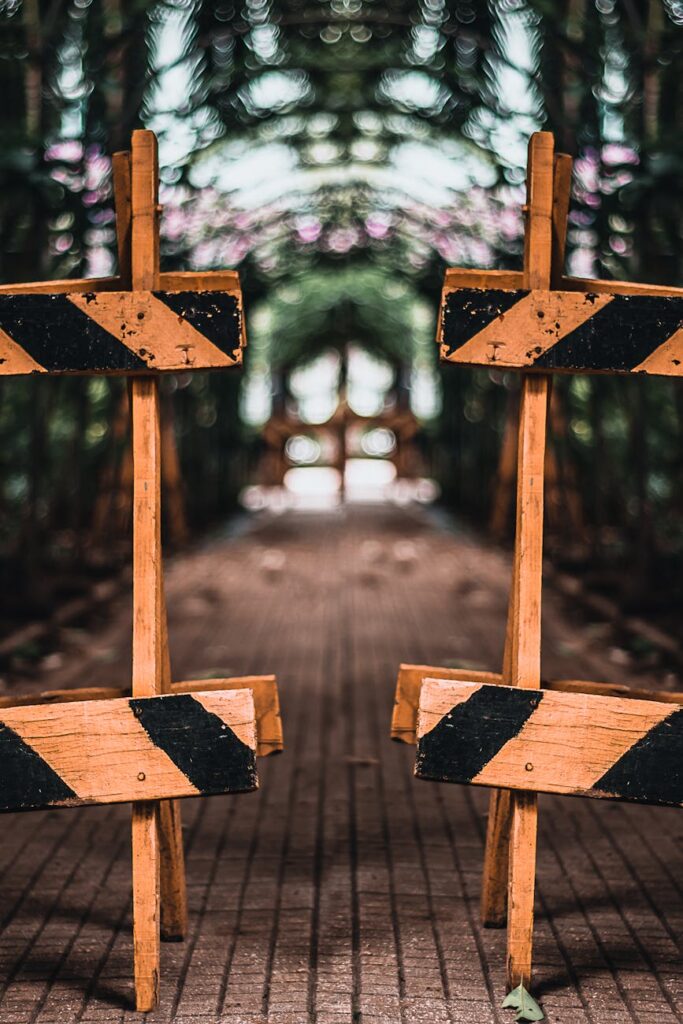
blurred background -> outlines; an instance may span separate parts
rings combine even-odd
[[[439,368],[434,337],[444,267],[520,267],[526,147],[531,132],[547,128],[576,160],[566,266],[570,274],[682,284],[683,252],[683,3],[678,0],[447,0],[153,0],[0,0],[0,276],[4,282],[114,274],[117,269],[110,157],[142,125],[160,137],[163,269],[239,268],[246,302],[248,342],[244,372],[171,376],[163,379],[165,530],[170,551],[242,517],[326,509],[339,515],[353,502],[428,506],[507,544],[513,525],[517,377],[512,373]],[[64,624],[107,596],[129,560],[131,504],[127,395],[122,379],[68,379],[0,381],[0,663],[27,664],[42,651],[41,623]],[[678,633],[683,573],[683,389],[672,379],[556,378],[548,460],[547,552],[566,588],[584,592],[610,614],[642,617],[644,646]]]

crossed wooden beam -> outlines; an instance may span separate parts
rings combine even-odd
[[[573,279],[562,276],[572,163],[567,155],[555,154],[552,134],[536,133],[529,145],[524,262],[522,272],[448,269],[443,290],[438,341],[444,361],[466,365],[496,367],[522,371],[519,429],[515,545],[502,674],[414,665],[400,666],[391,734],[394,739],[417,744],[416,776],[423,779],[493,786],[489,812],[480,912],[485,926],[507,925],[507,980],[509,988],[531,984],[538,791],[683,806],[683,778],[678,770],[683,730],[683,694],[632,693],[625,687],[573,680],[542,683],[540,667],[544,464],[550,373],[633,373],[683,376],[683,289],[615,281]]]
[[[153,132],[135,131],[130,152],[115,154],[113,164],[119,268],[118,277],[45,282],[0,287],[0,375],[43,374],[129,374],[134,472],[133,499],[133,643],[131,689],[99,688],[46,692],[27,698],[0,701],[0,810],[9,811],[131,801],[134,965],[137,1010],[150,1011],[158,1002],[160,939],[183,939],[188,923],[179,797],[251,791],[257,788],[256,756],[281,751],[283,742],[275,676],[171,683],[161,544],[161,474],[159,372],[222,369],[241,364],[245,337],[239,277],[233,270],[213,273],[159,273],[158,147]]]

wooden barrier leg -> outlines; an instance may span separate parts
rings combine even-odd
[[[480,909],[481,918],[484,927],[505,927],[507,918],[508,856],[511,820],[510,792],[505,790],[493,790],[490,794]]]
[[[518,435],[517,508],[514,557],[502,681],[508,684],[535,688],[540,686],[540,651],[543,518],[543,492],[547,415],[550,381],[548,377],[523,378]],[[490,798],[480,915],[485,926],[502,926],[508,917],[508,985],[530,984],[536,844],[537,800],[533,795],[493,793]],[[546,289],[563,271],[567,218],[571,185],[571,158],[561,154],[555,157],[552,136],[539,132],[530,142],[528,172],[527,221],[525,234],[524,287]]]
[[[540,376],[525,378],[523,383],[519,443],[516,565],[513,580],[513,627],[510,631],[510,678],[513,685],[534,688],[540,687],[540,647],[543,517],[543,496],[546,426],[550,379]],[[510,825],[508,899],[508,984],[511,989],[522,983],[528,988],[531,981],[531,965],[536,853],[537,799],[533,793],[514,793],[510,799]]]
[[[182,941],[185,937],[187,929],[187,899],[180,802],[176,800],[160,802],[160,853],[161,937],[163,941]],[[162,684],[163,692],[171,692],[170,654],[168,644],[167,618],[162,569],[161,592],[162,616],[161,620],[163,649],[163,677]]]
[[[148,377],[133,380],[131,391],[132,406],[134,472],[133,637],[133,665],[132,696],[151,696],[162,692],[163,668],[162,632],[160,628],[161,596],[160,485],[158,395],[158,384]],[[133,921],[136,1001],[138,1011],[145,1012],[154,1008],[158,1000],[160,944],[160,844],[158,803],[133,804],[132,820]]]
[[[164,942],[181,941],[185,938],[187,927],[187,903],[180,803],[177,799],[159,802],[160,818],[160,849],[161,937]]]
[[[131,387],[132,436],[134,476],[133,501],[133,658],[132,691],[134,697],[155,695],[170,689],[170,666],[168,653],[161,539],[161,441],[159,381],[152,378],[134,378]],[[161,850],[163,845],[165,905],[175,912],[165,918],[169,931],[184,929],[183,914],[184,900],[173,902],[182,883],[177,872],[182,869],[182,846],[177,809],[165,808],[161,814],[159,805],[133,804],[132,821],[133,917],[136,996],[138,1012],[155,1008],[159,991]],[[129,168],[123,157],[114,164],[120,250],[124,270],[130,273],[131,288],[143,290],[159,288],[158,171],[157,142],[152,132],[136,130],[133,134]],[[125,239],[130,235],[130,260],[126,265]],[[159,825],[162,814],[164,823],[163,844]]]
[[[136,1007],[139,1012],[151,1011],[157,1004],[159,996],[159,971],[160,959],[159,936],[159,819],[157,803],[148,802],[134,804],[132,812],[132,869],[133,891],[133,935]]]

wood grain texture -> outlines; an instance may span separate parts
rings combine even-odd
[[[243,338],[240,302],[234,293],[219,291],[163,291],[137,290],[51,294],[0,294],[0,375],[51,374],[127,374],[228,368],[241,363]]]
[[[284,742],[277,681],[274,675],[246,676],[213,679],[188,680],[170,684],[168,692],[177,694],[182,693],[210,692],[247,689],[252,692],[255,707],[257,756],[265,756],[283,751]],[[23,706],[121,698],[131,696],[131,688],[107,687],[89,687],[74,689],[49,690],[21,696],[0,695],[0,709]],[[424,676],[434,676],[436,670],[425,667]],[[415,719],[417,715],[417,703],[420,690],[416,690]],[[471,673],[463,672],[461,678],[472,679]]]
[[[502,685],[504,680],[502,674],[465,668],[446,668],[435,666],[402,664],[399,669],[392,720],[391,739],[414,745],[417,743],[417,725],[421,686],[424,679],[451,680]],[[557,692],[582,693],[678,704],[683,704],[683,691],[669,691],[649,690],[611,682],[571,679],[545,680],[541,682],[541,688]],[[118,695],[118,691],[107,691],[103,695]],[[4,698],[0,698],[0,708]],[[61,693],[72,691],[57,691]]]
[[[132,861],[133,929],[133,946],[136,1008],[138,1012],[149,1012],[157,1006],[159,994],[160,956],[160,858],[159,803],[138,803],[133,806],[133,843],[134,849]]]
[[[525,375],[522,382],[519,417],[515,543],[503,667],[505,683],[535,689],[540,687],[541,612],[544,482],[546,427],[550,381],[548,377]],[[505,853],[509,852],[507,959],[507,982],[510,989],[521,983],[530,986],[532,950],[536,853],[537,803],[535,797],[511,801],[510,845],[486,855],[485,863],[496,864],[501,880],[505,866]],[[554,189],[554,141],[551,133],[535,133],[529,143],[527,186],[527,215],[524,256],[524,287],[530,290],[550,288],[552,268]],[[493,834],[504,835],[506,825],[499,824]]]
[[[2,710],[0,717],[0,764],[2,772],[0,811],[12,811],[87,804],[105,804],[202,795],[206,793],[239,792],[256,789],[255,760],[256,739],[254,702],[250,689],[206,691],[149,698],[127,698],[26,706]]]
[[[683,375],[683,297],[568,291],[525,290],[503,291],[464,288],[446,293],[442,326],[442,356],[449,362],[557,372],[582,373],[632,373],[678,377]]]
[[[532,692],[517,688],[456,681],[430,680],[423,684],[421,696],[417,767],[419,777],[490,786],[672,806],[683,806],[683,774],[678,766],[683,739],[683,709],[666,702],[555,691]]]
[[[494,789],[489,800],[480,903],[480,915],[483,926],[487,928],[504,928],[507,920],[508,893],[508,872],[509,858],[507,853],[509,849],[512,814],[510,793],[503,789]]]
[[[134,479],[133,484],[133,599],[132,692],[134,698],[162,694],[167,668],[165,613],[161,540],[161,477],[160,410],[158,380],[148,377],[132,379],[130,390]],[[133,924],[137,1010],[153,1010],[158,996],[160,921],[160,859],[159,808],[151,816],[148,806],[135,802],[132,809]],[[152,132],[137,131],[132,134],[131,164],[131,287],[135,290],[153,291],[159,287],[158,208],[158,165],[156,140]],[[166,848],[174,849],[172,840]]]

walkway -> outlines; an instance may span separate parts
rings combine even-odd
[[[387,740],[396,668],[400,660],[496,668],[500,664],[508,577],[507,558],[465,536],[446,533],[422,512],[356,508],[347,513],[262,519],[236,538],[216,538],[169,565],[169,602],[175,678],[277,671],[280,680],[287,753],[260,763],[261,789],[257,795],[186,802],[184,810],[191,917],[189,941],[162,947],[162,1005],[153,1022],[249,1024],[486,1024],[512,1020],[512,1013],[498,1009],[503,996],[504,933],[479,928],[478,903],[486,804],[485,791],[418,783],[411,777],[412,750]],[[683,929],[683,814],[584,800],[541,798],[536,966],[540,993],[550,1024],[662,1024],[683,1019],[683,958],[677,941]],[[2,817],[0,856],[0,1021],[4,1024],[134,1021],[132,1010],[128,808],[112,807]],[[550,594],[546,603],[545,674],[655,684],[655,680],[634,675],[600,628],[573,621],[566,603]],[[129,674],[129,610],[123,599],[103,626],[89,637],[72,632],[63,658],[52,656],[36,686],[121,683]]]

